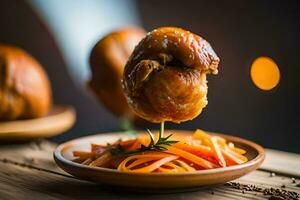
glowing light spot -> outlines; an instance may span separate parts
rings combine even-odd
[[[260,57],[256,59],[255,59],[253,63],[252,62],[251,70],[250,72],[253,83],[259,88],[263,90],[270,90],[276,86],[277,86],[280,80],[280,72],[278,67],[274,60],[268,57]]]

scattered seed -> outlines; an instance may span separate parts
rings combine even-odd
[[[284,200],[284,198],[279,196],[272,196],[268,199],[271,200]]]
[[[271,172],[270,175],[270,177],[275,177],[277,175],[273,172]]]
[[[299,193],[282,189],[276,188],[263,188],[253,185],[247,184],[243,184],[236,182],[228,182],[230,183],[226,183],[225,186],[232,187],[230,188],[241,190],[242,192],[245,191],[253,191],[262,193],[262,194],[270,196],[269,199],[274,200],[296,200],[300,198],[300,197]],[[283,185],[285,189],[285,187],[287,186]],[[300,188],[300,185],[299,186]]]

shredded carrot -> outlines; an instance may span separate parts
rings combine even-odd
[[[106,146],[104,145],[95,144],[91,144],[91,151],[93,152],[97,152],[95,151],[99,152],[97,151],[103,151],[104,150]]]
[[[248,161],[245,150],[235,146],[235,144],[219,136],[211,135],[202,130],[198,129],[192,136],[183,137],[181,136],[175,137],[179,142],[174,142],[169,145],[165,144],[161,146],[162,150],[151,150],[143,151],[142,147],[145,148],[150,144],[150,138],[144,135],[141,136],[135,139],[125,140],[119,140],[107,146],[105,145],[91,144],[91,152],[81,151],[74,151],[73,156],[75,157],[74,161],[82,164],[97,167],[103,167],[115,169],[126,172],[143,173],[180,173],[193,172],[197,170],[201,170],[242,164]],[[155,144],[158,141],[157,134],[154,140]],[[122,154],[122,152],[130,152],[127,154]],[[119,149],[113,149],[114,147],[120,147]],[[112,148],[114,151],[110,151]]]
[[[130,151],[136,150],[136,149],[140,148],[141,145],[140,140],[135,140],[129,147],[127,150]]]
[[[247,157],[236,152],[231,149],[226,147],[225,150],[237,158],[243,161],[243,162],[247,162],[248,161]]]
[[[136,139],[130,139],[132,140],[120,141],[117,143],[123,147],[127,147],[131,146],[137,142],[139,141]]]
[[[216,167],[217,166],[213,163],[209,161],[195,155],[183,150],[177,148],[172,146],[165,147],[168,149],[167,152],[177,155],[198,165],[204,168],[209,169]]]
[[[178,156],[162,153],[163,154],[152,155],[141,155],[131,156],[122,161],[118,167],[118,170],[131,172],[142,173],[149,173],[157,169],[163,165],[169,162],[178,158]],[[160,159],[155,161],[153,163],[143,167],[135,169],[129,168],[130,164],[129,166],[125,166],[127,165],[129,161],[131,161],[135,159],[145,158],[147,156],[149,157],[147,158],[152,158],[152,160],[155,160],[155,157]],[[148,156],[153,156],[151,157]],[[135,164],[134,166],[136,166]]]
[[[182,167],[177,165],[172,162],[169,162],[165,164],[161,167],[159,167],[165,170],[166,173],[167,171],[168,170],[173,170],[169,172],[186,172],[186,170]],[[163,167],[165,166],[170,168],[171,169],[165,168]]]
[[[92,166],[103,167],[107,166],[107,164],[111,161],[112,157],[111,153],[107,152],[104,153],[99,157],[95,160],[90,163],[89,165]]]
[[[180,171],[176,168],[168,168],[161,166],[163,167],[159,167],[157,171],[159,172],[168,173],[172,173],[183,172],[181,171]]]
[[[133,168],[139,165],[148,163],[149,162],[153,160],[153,158],[151,157],[147,158],[141,158],[134,161],[130,164],[129,164],[127,168]]]
[[[196,146],[190,145],[183,143],[180,142],[173,145],[173,146],[177,148],[181,149],[198,156],[203,157],[201,158],[212,156],[214,155],[210,147],[202,145],[198,145]]]
[[[209,140],[212,136],[204,132],[203,130],[197,129],[194,134],[193,137],[197,139],[199,139],[205,143],[207,144]],[[219,136],[214,136],[217,140],[218,143],[222,145],[226,145],[226,140],[223,138]]]
[[[81,163],[84,165],[88,165],[94,160],[91,158],[89,158],[87,159]]]
[[[231,150],[241,155],[243,155],[247,152],[245,150],[240,148],[236,147],[231,148],[229,147]]]
[[[177,163],[188,172],[191,172],[196,171],[195,168],[192,167],[186,163],[180,160],[176,160],[172,162],[174,162]]]
[[[73,151],[73,155],[74,157],[78,157],[82,159],[86,159],[90,157],[93,157],[95,154],[92,152],[78,151]]]
[[[243,162],[245,161],[241,160],[233,155],[227,151],[223,149],[222,148],[222,152],[225,158],[226,162],[228,166],[239,164],[245,163]]]
[[[217,141],[217,138],[215,137],[211,137],[210,140],[210,145],[212,149],[215,156],[215,158],[217,158],[221,167],[226,167],[226,163],[221,151],[220,147]]]

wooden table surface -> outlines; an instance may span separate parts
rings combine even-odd
[[[202,199],[277,199],[263,193],[267,193],[264,189],[272,188],[296,192],[293,199],[299,199],[300,187],[300,155],[273,150],[267,150],[266,160],[261,168],[243,177],[230,183],[252,184],[263,190],[259,192],[236,189],[230,184],[225,184],[207,187],[197,191],[168,194],[143,194],[123,192],[110,189],[102,185],[79,180],[67,174],[58,168],[54,162],[52,154],[56,144],[44,141],[33,142],[25,144],[12,145],[4,144],[0,145],[0,200],[27,199],[36,199],[41,200],[46,199],[48,200],[53,199],[106,199],[110,200],[115,199],[128,199],[132,200],[136,199],[151,200],[166,199],[170,200],[181,199],[195,200]],[[271,172],[275,172],[272,177]]]

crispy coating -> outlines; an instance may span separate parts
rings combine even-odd
[[[89,85],[93,92],[104,105],[105,107],[116,115],[133,119],[137,117],[131,110],[128,106],[123,91],[121,82],[123,74],[124,67],[129,57],[138,43],[146,34],[146,33],[143,29],[135,27],[127,27],[110,33],[100,40],[96,44],[91,53],[90,59],[90,63],[92,75]]]
[[[206,73],[218,74],[218,69],[219,59],[211,47],[209,43],[199,36],[183,29],[172,27],[162,27],[149,32],[147,35],[137,46],[126,64],[123,79],[124,90],[129,104],[136,114],[149,121],[157,123],[164,121],[170,121],[178,123],[192,119],[199,115],[204,107],[207,105],[207,88]]]
[[[11,120],[27,118],[35,118],[45,116],[48,112],[52,101],[50,85],[47,75],[40,64],[31,56],[21,49],[13,46],[0,44],[0,120]]]

